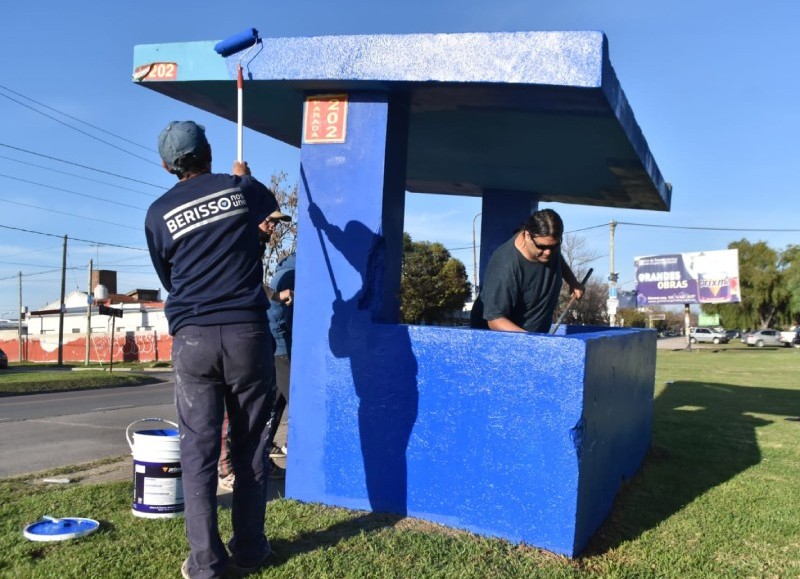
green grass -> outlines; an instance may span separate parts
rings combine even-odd
[[[677,578],[800,577],[800,423],[791,419],[800,417],[799,352],[795,350],[751,350],[723,348],[691,351],[658,351],[653,448],[638,476],[624,486],[611,514],[582,556],[572,560],[533,548],[481,537],[418,521],[281,500],[269,502],[267,528],[276,555],[273,565],[252,577],[363,578],[441,578]],[[144,520],[130,515],[131,483],[42,487],[27,477],[0,481],[0,577],[177,577],[187,550],[181,519]],[[101,530],[88,538],[61,543],[32,543],[22,537],[22,528],[43,514],[87,516],[103,521]],[[230,537],[229,511],[220,509],[223,538]]]
[[[76,372],[65,369],[60,370],[46,369],[16,368],[12,365],[9,369],[0,371],[0,397],[4,396],[59,391],[92,389],[154,383],[158,381],[157,377],[127,372],[111,373],[98,370],[89,370]]]

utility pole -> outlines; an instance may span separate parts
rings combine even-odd
[[[67,236],[65,235],[63,240],[62,263],[62,274],[60,300],[59,325],[58,367],[63,365],[63,337],[64,325],[65,303],[66,266],[67,246]]]
[[[478,290],[478,277],[477,264],[476,241],[476,219],[483,214],[479,213],[474,216],[472,225],[473,245],[473,301],[477,298]]]
[[[609,288],[607,306],[609,317],[609,326],[612,327],[616,326],[616,316],[618,304],[616,283],[618,279],[618,275],[615,271],[614,257],[615,243],[615,229],[617,224],[613,219],[610,224],[610,271],[608,279],[609,283]]]
[[[89,366],[90,362],[91,325],[91,311],[93,299],[92,288],[93,259],[89,259],[89,275],[87,287],[87,303],[86,326],[86,336],[85,359],[85,366]]]
[[[23,362],[23,353],[22,330],[22,319],[23,315],[22,294],[22,272],[20,271],[18,272],[19,280],[19,304],[18,327],[18,342],[19,362]]]

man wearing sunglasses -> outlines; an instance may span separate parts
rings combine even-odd
[[[563,233],[563,221],[557,213],[549,208],[533,213],[518,232],[494,252],[487,265],[480,294],[473,305],[472,316],[472,327],[504,331],[547,333],[551,326],[562,283],[567,282],[573,296],[580,300],[585,289],[579,282],[562,256],[560,250]]]

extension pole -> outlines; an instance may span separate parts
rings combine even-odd
[[[237,152],[238,156],[237,158],[240,163],[243,161],[243,69],[240,63],[238,64],[237,75]]]

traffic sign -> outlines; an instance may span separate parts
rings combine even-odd
[[[116,317],[121,318],[123,317],[123,310],[121,309],[108,307],[101,304],[98,307],[98,311],[100,315],[104,315]]]

